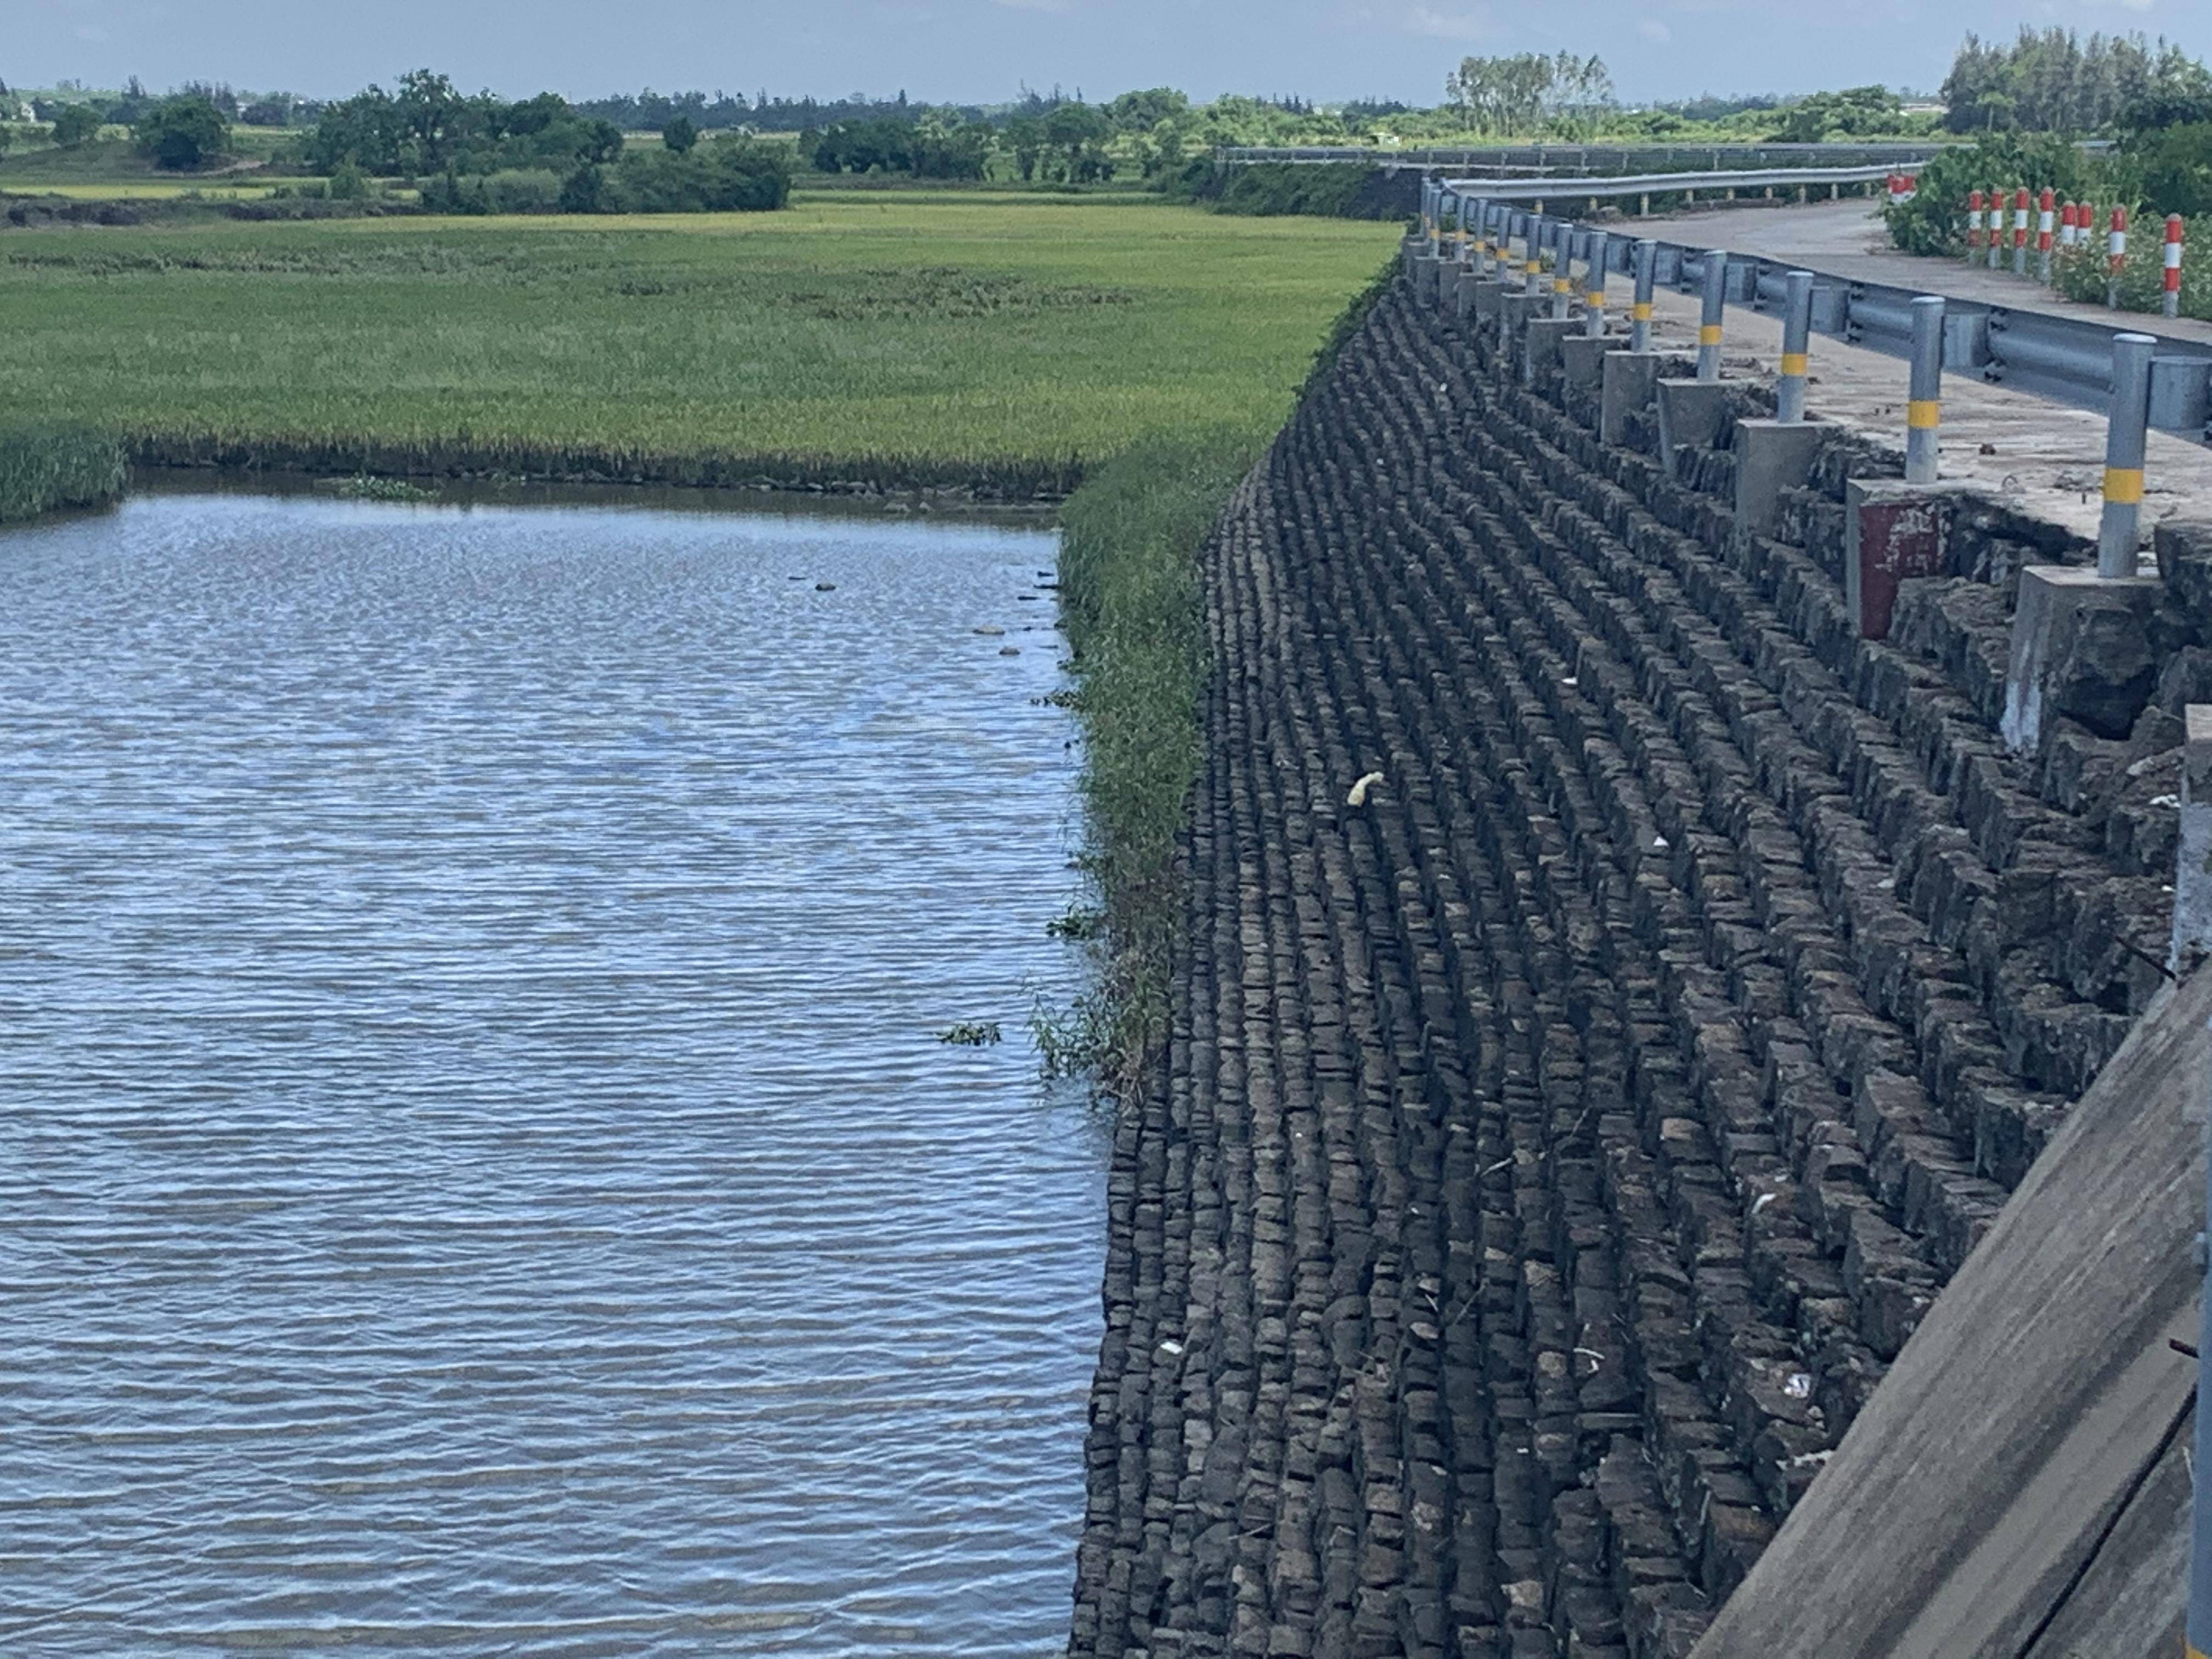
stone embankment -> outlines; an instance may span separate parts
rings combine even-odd
[[[2183,704],[2212,692],[2212,551],[2170,538],[2173,576],[2157,628],[2086,666],[2040,762],[2010,760],[1999,740],[2010,594],[2019,565],[2079,551],[1995,510],[1961,517],[1951,577],[1909,585],[1888,643],[1861,642],[1842,601],[1844,478],[1896,471],[1863,444],[1837,443],[1771,538],[1736,536],[1727,449],[1665,479],[1647,425],[1605,448],[1557,386],[1528,389],[1447,312],[1415,306],[1402,286],[1382,303],[1231,504],[1206,555],[1216,674],[1188,846],[1189,917],[1169,1051],[1116,1132],[1105,1307],[1071,1651],[1079,1655],[1682,1656],[1743,1577],[2031,1162],[2164,981]]]

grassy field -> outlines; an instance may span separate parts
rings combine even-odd
[[[1375,224],[1237,220],[1184,208],[965,192],[811,196],[782,214],[617,219],[358,221],[0,234],[0,405],[31,424],[93,422],[119,430],[144,453],[380,471],[590,471],[703,483],[767,477],[932,483],[1000,481],[1012,494],[1064,485],[1077,470],[1151,436],[1255,441],[1279,425],[1328,323],[1384,256],[1393,233]]]

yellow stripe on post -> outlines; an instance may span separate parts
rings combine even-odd
[[[1634,302],[1632,307],[1632,319],[1639,322],[1650,322],[1652,319],[1654,307],[1651,302]]]
[[[1593,306],[1602,306],[1606,292],[1601,289],[1592,289],[1586,291],[1585,297],[1587,302]]]
[[[2124,505],[2139,505],[2143,499],[2144,473],[2141,468],[2108,468],[2105,470],[2103,497],[2106,502]]]
[[[1808,354],[1784,352],[1780,356],[1780,372],[1784,376],[1802,377],[1807,375],[1808,369]]]
[[[1523,268],[1525,272],[1531,275],[1538,274],[1541,269],[1540,260],[1530,259],[1526,262]]]
[[[1565,277],[1555,277],[1553,284],[1554,292],[1565,294],[1571,292],[1571,280]]]
[[[1723,343],[1723,326],[1718,325],[1700,325],[1698,340],[1700,346],[1717,346]]]
[[[1907,424],[1911,429],[1936,429],[1940,424],[1940,401],[1931,400],[1911,400],[1907,406]]]

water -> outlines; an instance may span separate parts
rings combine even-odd
[[[1024,1023],[1032,988],[1066,995],[1080,966],[1043,928],[1070,902],[1071,728],[1039,696],[1058,684],[1047,534],[970,525],[592,508],[434,508],[203,495],[137,498],[112,515],[0,535],[0,1653],[1039,1654],[1064,1642],[1103,1242],[1103,1147],[1080,1105],[1041,1098]],[[935,1033],[960,1020],[1000,1021],[1002,1046],[947,1048]]]

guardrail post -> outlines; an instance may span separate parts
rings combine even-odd
[[[1785,305],[1777,398],[1777,419],[1783,423],[1798,423],[1804,420],[1808,360],[1814,273],[1797,270],[1785,276]]]
[[[1630,349],[1639,352],[1649,350],[1658,251],[1656,239],[1642,239],[1636,242]]]
[[[1702,304],[1696,377],[1700,381],[1714,381],[1719,379],[1729,256],[1724,250],[1708,250],[1705,254],[1702,277]]]
[[[1593,337],[1605,334],[1606,253],[1602,233],[1592,231],[1585,234],[1584,246],[1585,256],[1584,291],[1586,333]]]
[[[2045,186],[2040,192],[2038,206],[2038,235],[2037,246],[2039,265],[2039,280],[2046,285],[2051,283],[2052,273],[2052,238],[2054,218],[2054,191]]]
[[[1938,436],[1946,302],[1941,296],[1923,296],[1913,299],[1907,413],[1906,481],[1915,484],[1932,484],[1937,477]]]
[[[2180,215],[2169,215],[2166,222],[2163,256],[2161,313],[2165,318],[2172,319],[2179,317],[2179,310],[2184,228],[2184,222]]]
[[[2120,283],[2125,258],[2127,216],[2124,207],[2115,206],[2112,212],[2108,243],[2106,304],[2108,309],[2118,310]]]
[[[2124,333],[2114,337],[2112,394],[2099,544],[2098,574],[2106,577],[2132,577],[2137,574],[2139,523],[2146,454],[2151,362],[2157,342],[2148,335]]]

